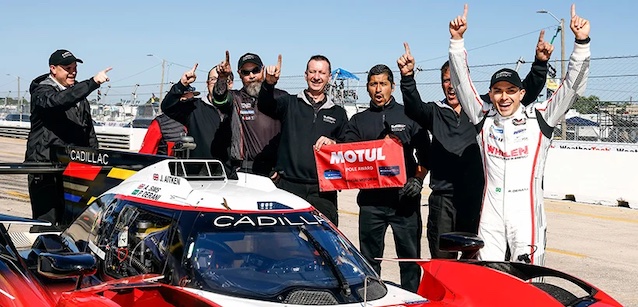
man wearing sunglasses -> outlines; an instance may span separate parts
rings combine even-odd
[[[97,148],[98,143],[94,128],[87,96],[100,87],[102,83],[110,81],[107,75],[111,67],[99,72],[93,77],[81,82],[76,82],[77,70],[77,63],[84,63],[81,59],[76,58],[69,50],[56,50],[49,58],[49,72],[34,79],[30,86],[31,101],[30,106],[31,114],[30,118],[31,126],[27,142],[27,148],[25,156],[25,162],[50,162],[50,146],[65,146],[70,145]],[[51,221],[54,229],[48,229],[36,226],[32,227],[32,231],[55,230],[56,226],[61,222],[64,209],[63,192],[60,188],[62,178],[61,174],[29,174],[28,179],[33,219]]]
[[[230,156],[233,161],[233,165],[240,170],[266,176],[270,174],[275,164],[281,126],[280,122],[260,112],[258,108],[258,96],[261,85],[264,80],[263,63],[259,56],[253,53],[246,53],[238,59],[238,73],[244,86],[239,90],[231,90],[228,84],[223,82],[217,82],[213,91],[213,102],[218,106],[222,107],[226,105],[232,106]],[[225,79],[231,72],[229,51],[226,51],[226,57],[217,67],[218,78]],[[285,94],[285,91],[277,91],[276,96]]]

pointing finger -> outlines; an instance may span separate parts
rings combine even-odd
[[[411,53],[409,45],[407,42],[404,42],[404,46],[405,52],[407,55],[411,55]]]
[[[112,70],[112,67],[109,67],[105,69],[104,72],[107,73]]]
[[[195,63],[195,64],[192,70],[194,72],[197,70],[198,64],[199,63]]]
[[[571,9],[571,16],[572,18],[577,15],[576,14],[575,4],[572,4]]]
[[[540,31],[538,42],[544,42],[544,37],[545,31],[544,29]]]
[[[278,56],[277,65],[277,69],[280,69],[282,65],[282,56],[280,53]]]
[[[466,4],[468,3],[464,4],[464,8],[463,19],[466,19],[467,18],[468,8],[468,4]]]
[[[225,62],[229,63],[230,61],[230,57],[229,52],[230,51],[226,50],[225,55]]]

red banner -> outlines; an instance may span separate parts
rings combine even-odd
[[[320,191],[326,191],[352,189],[363,189],[401,187],[406,183],[406,174],[403,150],[402,144],[389,138],[379,140],[329,145],[322,146],[320,152],[314,151],[319,179]]]

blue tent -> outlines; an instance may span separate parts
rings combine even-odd
[[[354,79],[358,81],[359,81],[359,78],[355,75],[350,72],[345,70],[341,68],[337,68],[336,70],[332,71],[333,79],[337,80]]]
[[[566,121],[567,125],[584,126],[598,126],[600,125],[596,122],[590,120],[575,116],[576,117],[567,118]]]

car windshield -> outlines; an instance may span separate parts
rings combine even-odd
[[[192,272],[193,281],[200,287],[207,290],[245,296],[270,297],[292,288],[333,289],[347,285],[361,285],[367,277],[379,278],[351,244],[319,216],[312,212],[273,215],[263,214],[226,214],[220,215],[209,213],[195,222],[196,234],[186,248],[186,270]]]

